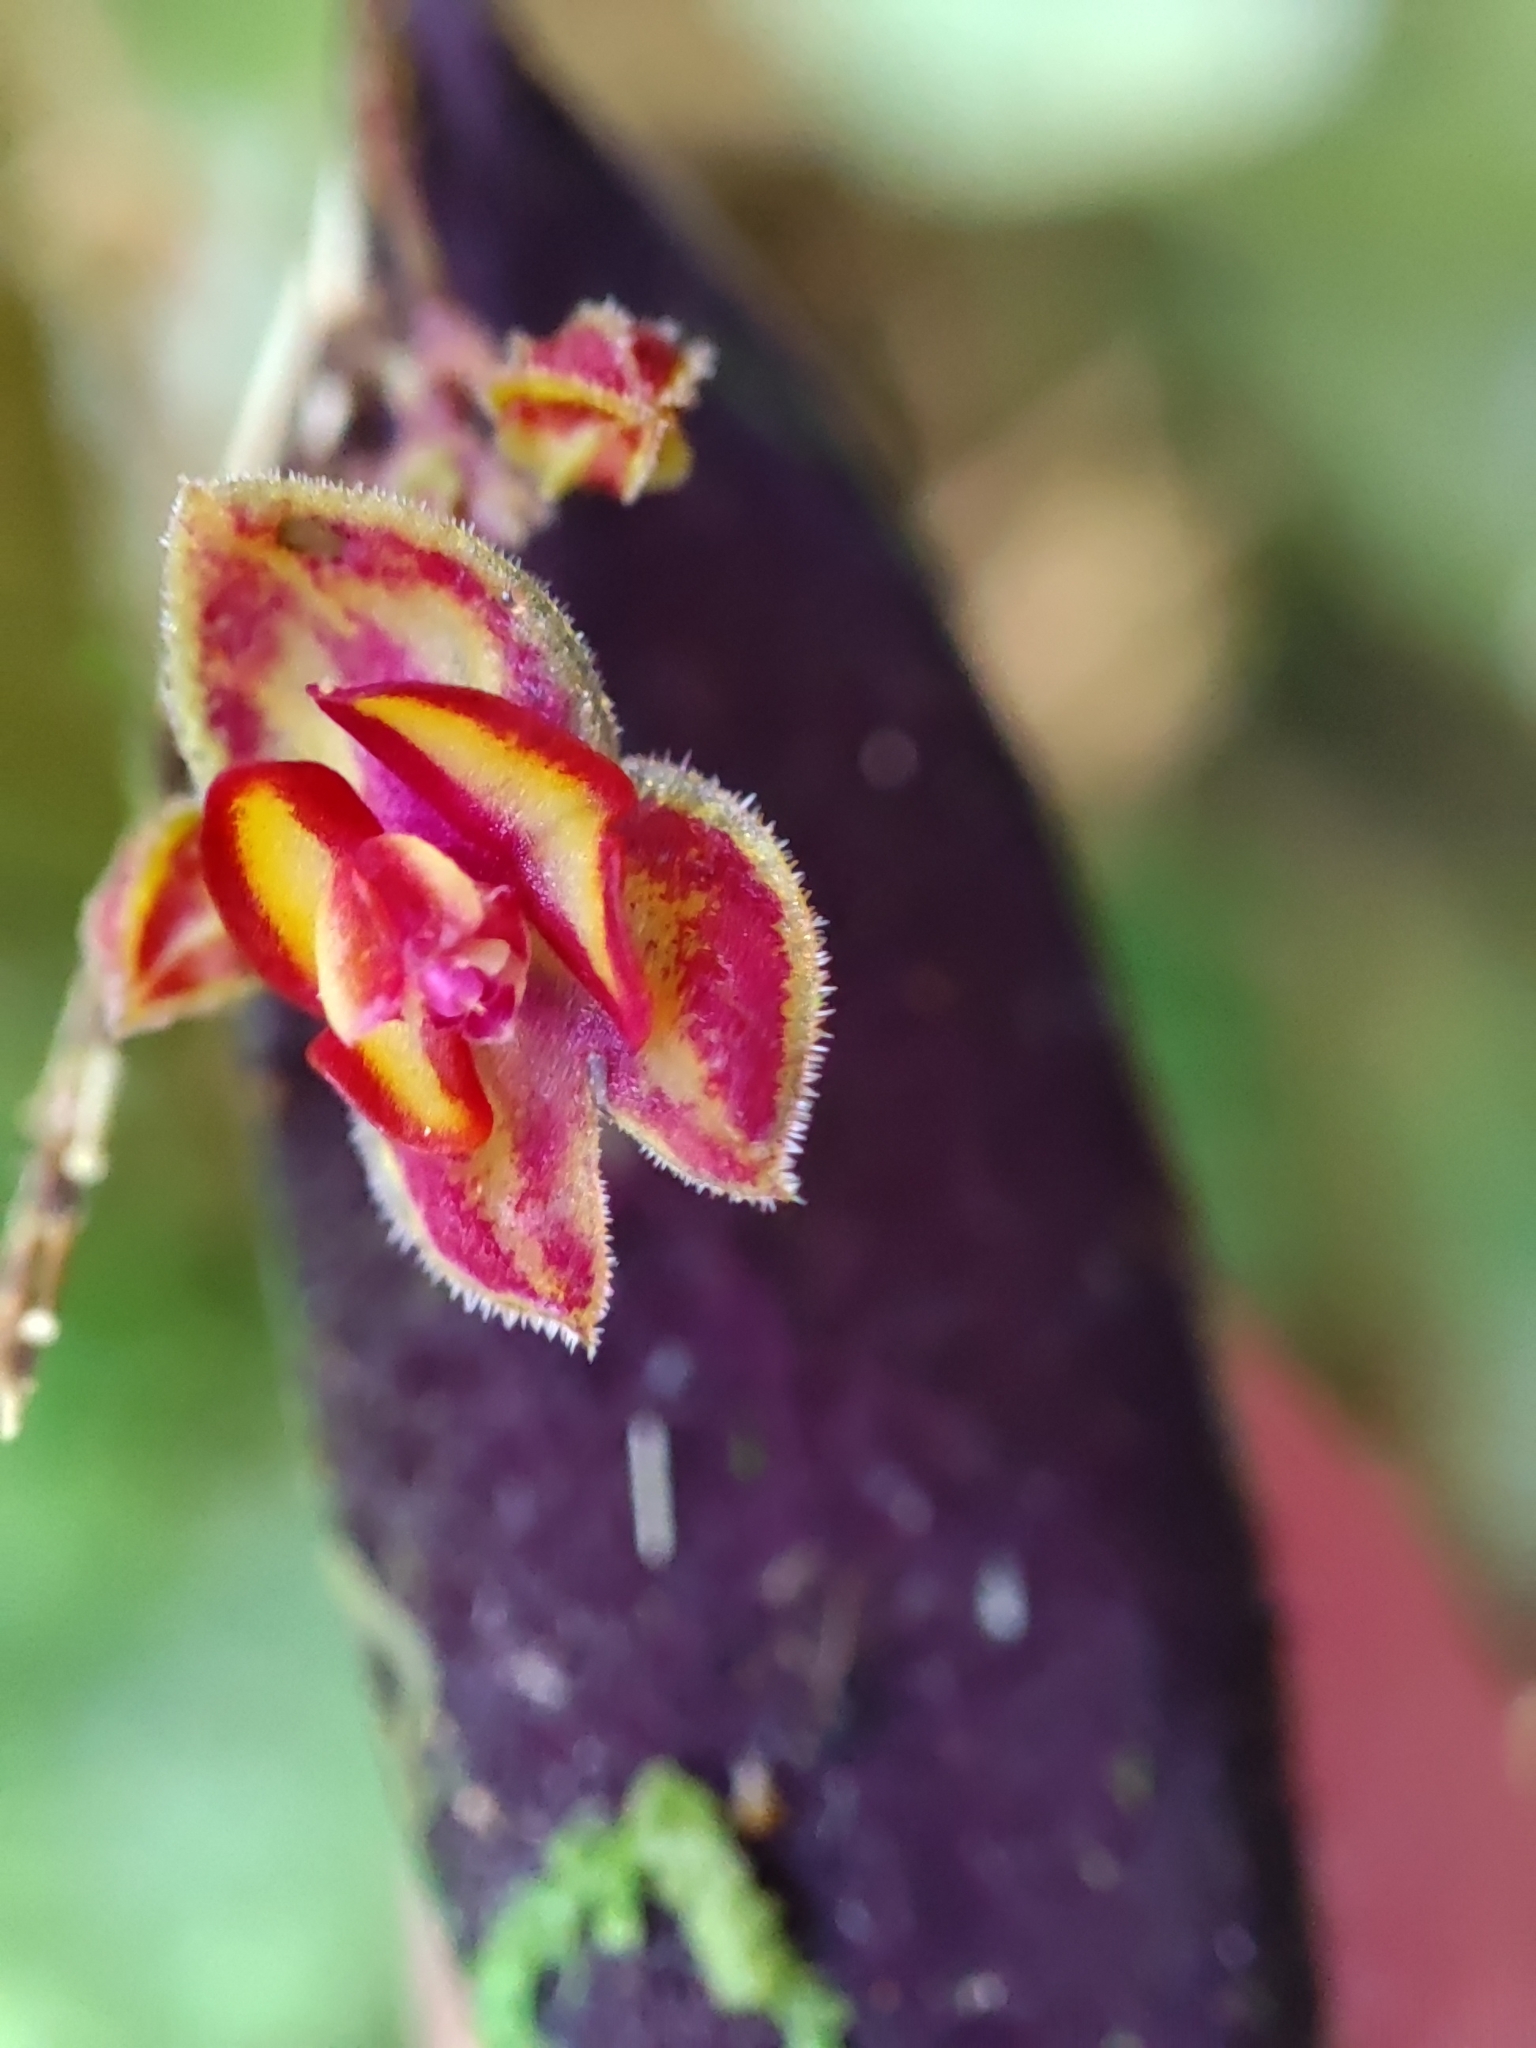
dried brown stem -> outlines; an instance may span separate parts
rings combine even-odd
[[[37,1359],[60,1335],[58,1303],[65,1270],[83,1224],[90,1191],[106,1176],[108,1139],[121,1080],[121,1053],[109,1033],[93,980],[83,967],[73,980],[38,1087],[23,1121],[32,1146],[0,1235],[0,1442],[18,1436],[35,1381]]]

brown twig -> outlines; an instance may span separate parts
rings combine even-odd
[[[83,1224],[89,1194],[107,1172],[107,1143],[121,1080],[121,1053],[111,1037],[93,981],[82,966],[72,982],[37,1091],[23,1121],[32,1146],[0,1234],[0,1442],[16,1439],[35,1383],[37,1359],[59,1336],[58,1300],[68,1261]]]

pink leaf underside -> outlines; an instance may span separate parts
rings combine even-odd
[[[1352,2048],[1527,2048],[1536,2037],[1536,1743],[1536,1688],[1521,1693],[1478,1626],[1467,1568],[1433,1543],[1432,1516],[1403,1473],[1385,1468],[1342,1415],[1253,1327],[1234,1331],[1229,1381],[1272,1596],[1287,1647],[1294,1780],[1337,2042]]]
[[[166,644],[164,702],[174,735],[200,788],[223,766],[264,758],[305,758],[325,762],[358,784],[386,825],[409,830],[412,819],[391,812],[389,787],[373,785],[339,727],[324,718],[308,693],[314,686],[432,681],[505,696],[610,755],[618,750],[612,714],[579,638],[543,588],[463,528],[393,497],[300,478],[270,477],[184,485],[172,515],[164,589]]]
[[[202,838],[208,885],[222,922],[244,957],[270,988],[313,1015],[324,1017],[319,953],[324,913],[349,865],[380,837],[373,816],[343,778],[317,762],[243,764],[220,772],[205,799]],[[310,1048],[310,1061],[362,1115],[394,1139],[425,1150],[463,1156],[481,1145],[491,1128],[491,1110],[468,1049],[459,1034],[437,1028],[420,1014],[419,1004],[346,1042],[329,1029]]]
[[[589,1075],[585,1033],[593,1011],[565,975],[536,950],[516,1028],[508,1040],[478,1048],[475,1057],[497,1119],[491,1136],[471,1158],[436,1158],[387,1142],[362,1122],[354,1130],[375,1196],[400,1241],[416,1252],[427,1269],[473,1306],[511,1321],[528,1321],[592,1348],[607,1305],[610,1270],[605,1203],[599,1169],[597,1112]]]
[[[627,761],[642,800],[620,827],[625,869],[624,914],[642,960],[653,1008],[653,1030],[636,1051],[606,1033],[607,1112],[661,1163],[702,1186],[742,1199],[771,1202],[794,1194],[793,1168],[820,1053],[827,994],[816,921],[789,858],[751,807],[690,770],[659,761]]]
[[[81,947],[99,988],[108,1027],[119,1038],[162,1029],[185,1018],[207,1014],[250,993],[255,984],[247,964],[228,937],[207,888],[200,854],[198,805],[189,799],[176,799],[127,835],[115,852],[105,875],[86,903],[81,922]]]
[[[565,966],[635,1042],[643,1037],[649,1021],[647,997],[620,907],[619,846],[613,829],[635,802],[634,789],[618,764],[517,704],[466,691],[426,685],[330,692],[320,700],[324,711],[409,794],[447,823],[464,858],[477,860],[480,880],[517,881],[530,922]]]

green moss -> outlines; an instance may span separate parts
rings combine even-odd
[[[851,2015],[847,2005],[796,1952],[784,1932],[781,1905],[759,1883],[721,1804],[707,1788],[668,1760],[655,1760],[638,1771],[616,1820],[578,1814],[547,1843],[544,1872],[512,1897],[482,1945],[477,1968],[477,2006],[483,2048],[545,2048],[537,2016],[540,1993],[547,1978],[576,1969],[588,1947],[610,1955],[635,1954],[645,1946],[648,1902],[670,1913],[684,1937],[701,1981],[715,2006],[723,2012],[761,2015],[776,2025],[787,2048],[843,2048]]]

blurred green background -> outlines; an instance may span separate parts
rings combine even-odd
[[[1536,1604],[1536,218],[1536,10],[1512,0],[532,0],[520,10],[552,70],[593,114],[702,184],[802,321],[904,490],[998,714],[1061,805],[1168,1143],[1206,1234],[1215,1300],[1261,1314],[1423,1481],[1454,1553],[1513,1656],[1528,1650]],[[393,1865],[352,1657],[319,1589],[316,1505],[260,1296],[239,1072],[217,1031],[192,1029],[137,1049],[116,1160],[69,1292],[67,1328],[23,1443],[0,1464],[0,2048],[350,2048],[399,2038]],[[215,466],[269,304],[298,241],[335,99],[331,20],[309,0],[255,8],[166,0],[0,0],[0,1100],[24,1097],[67,971],[74,911],[145,773],[157,538],[176,472]]]

